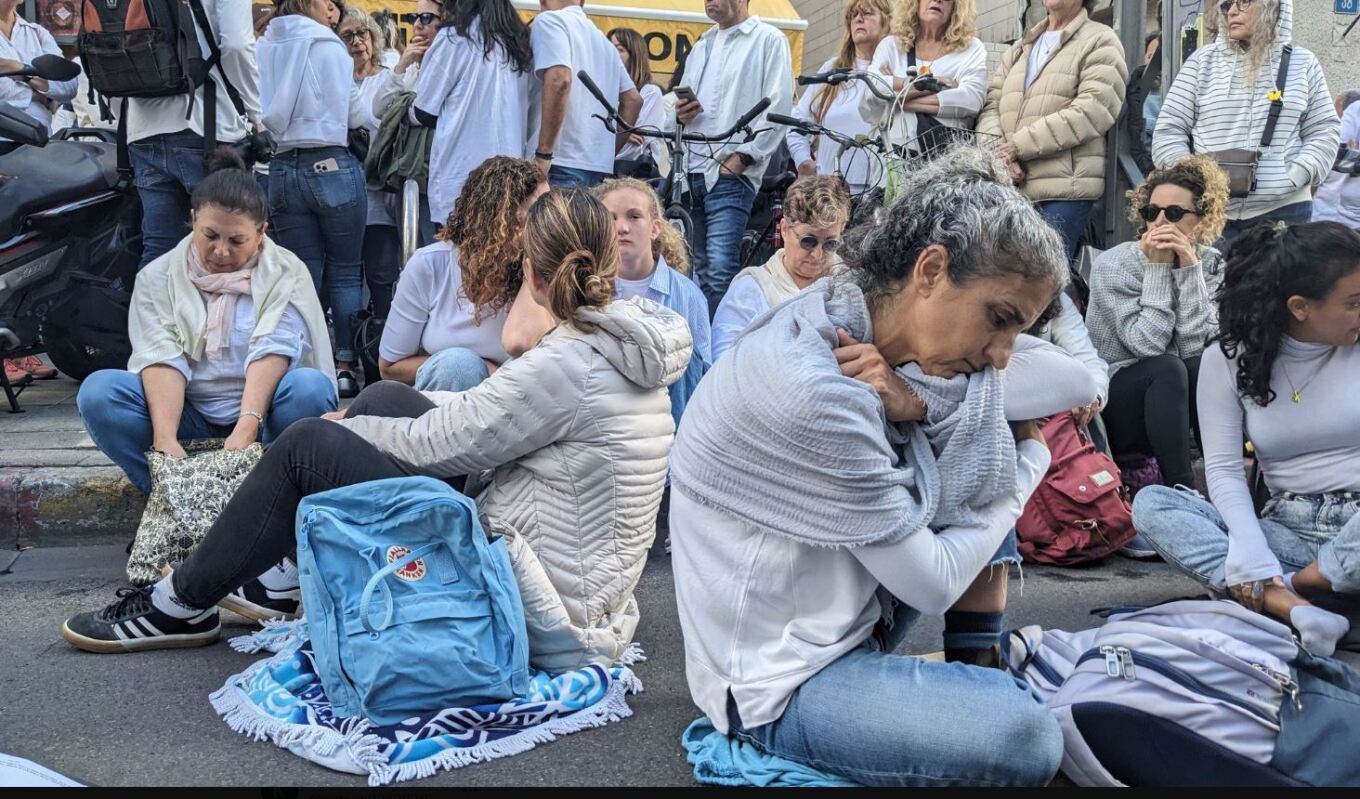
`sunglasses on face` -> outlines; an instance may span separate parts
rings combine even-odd
[[[1225,16],[1229,14],[1234,4],[1244,12],[1257,0],[1223,0],[1218,7],[1221,13]]]
[[[1150,223],[1156,220],[1160,215],[1164,213],[1168,221],[1174,224],[1179,222],[1188,214],[1198,215],[1198,212],[1192,209],[1188,209],[1175,205],[1171,205],[1163,207],[1152,204],[1148,204],[1141,209],[1140,214],[1145,221]]]
[[[830,238],[824,240],[820,240],[816,237],[811,235],[806,235],[798,238],[798,243],[802,249],[808,252],[814,251],[820,244],[824,252],[828,254],[834,254],[838,249],[841,243],[838,239]]]
[[[420,14],[412,13],[406,14],[402,16],[402,20],[408,24],[414,25],[418,25],[422,27],[427,27],[431,25],[438,19],[439,15],[431,12],[418,13]]]

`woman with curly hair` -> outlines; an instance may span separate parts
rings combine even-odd
[[[891,33],[878,44],[870,69],[890,76],[895,92],[905,92],[895,104],[891,139],[896,143],[911,142],[921,136],[912,148],[919,151],[948,144],[951,138],[941,127],[971,130],[986,98],[987,84],[987,51],[976,35],[976,9],[974,0],[897,0],[892,17]],[[885,102],[867,92],[861,106],[865,120],[876,123],[882,118]],[[911,86],[910,69],[928,71],[935,78],[934,85]]]
[[[1207,42],[1186,60],[1166,94],[1153,137],[1152,156],[1157,165],[1165,165],[1192,152],[1224,154],[1224,161],[1244,162],[1244,150],[1256,154],[1252,180],[1240,182],[1227,211],[1229,219],[1219,249],[1261,220],[1278,220],[1290,223],[1309,222],[1312,212],[1312,189],[1328,175],[1337,153],[1340,126],[1322,67],[1313,53],[1291,41],[1293,0],[1207,0],[1202,18]],[[1265,135],[1272,116],[1277,117],[1270,135]],[[1288,57],[1281,83],[1281,68]]]
[[[424,390],[463,391],[485,380],[508,356],[500,341],[509,305],[519,291],[523,228],[528,209],[548,188],[533,162],[498,155],[477,167],[470,174],[436,243],[417,250],[402,272],[381,341],[379,364],[382,376]]]
[[[1190,454],[1192,430],[1198,431],[1194,392],[1200,357],[1214,326],[1213,291],[1219,279],[1220,255],[1208,246],[1222,231],[1228,194],[1226,177],[1209,156],[1194,156],[1150,173],[1145,183],[1129,193],[1131,217],[1144,226],[1139,238],[1103,252],[1094,263],[1090,279],[1091,299],[1086,321],[1098,354],[1110,367],[1109,399],[1102,415],[1115,456],[1137,454],[1156,457],[1166,486],[1194,485]]]
[[[1291,225],[1265,222],[1239,238],[1228,251],[1218,303],[1221,337],[1204,354],[1198,392],[1210,503],[1193,492],[1154,487],[1140,493],[1134,503],[1133,522],[1159,552],[1200,583],[1293,625],[1310,653],[1328,656],[1351,627],[1348,619],[1321,606],[1355,617],[1360,606],[1360,413],[1356,401],[1360,387],[1360,234],[1336,222]],[[1259,519],[1240,461],[1244,433],[1253,445],[1271,495]]]

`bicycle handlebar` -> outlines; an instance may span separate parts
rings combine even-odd
[[[608,113],[607,117],[600,117],[611,131],[616,124],[628,133],[634,133],[645,137],[667,139],[674,139],[674,135],[660,130],[636,127],[626,122],[618,116],[617,111],[586,72],[582,70],[576,74],[583,84]],[[730,129],[720,134],[708,135],[697,133],[682,133],[681,140],[689,142],[714,142],[730,139],[749,126],[751,122],[768,108],[771,103],[770,98],[762,98],[758,103],[744,114]]]
[[[851,80],[858,80],[864,82],[871,92],[880,99],[890,101],[895,100],[897,96],[895,92],[883,90],[884,77],[868,71],[845,68],[840,68],[812,75],[798,76],[797,83],[802,86],[826,84],[835,85]],[[914,78],[919,74],[915,67],[906,69],[906,77]]]
[[[876,138],[850,136],[804,120],[789,116],[771,113],[767,115],[766,119],[773,123],[787,126],[801,133],[816,136],[823,136],[833,141],[848,147],[861,148],[872,148],[882,152],[884,148],[881,142]]]

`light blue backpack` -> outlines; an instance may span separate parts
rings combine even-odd
[[[362,716],[379,725],[397,723],[417,713],[507,700],[525,694],[529,685],[527,638],[523,608],[503,538],[490,542],[478,519],[474,502],[438,480],[420,476],[374,481],[315,494],[301,501],[297,516],[297,552],[304,609],[317,672],[338,717]]]

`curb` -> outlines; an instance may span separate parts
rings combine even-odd
[[[109,465],[96,467],[0,468],[0,535],[5,549],[35,546],[66,546],[83,543],[125,543],[135,534],[146,500],[127,480],[118,466]]]

